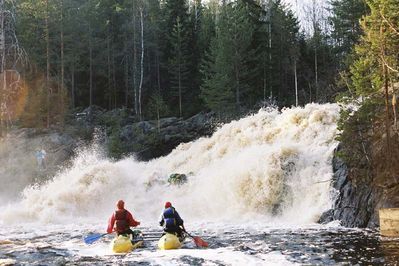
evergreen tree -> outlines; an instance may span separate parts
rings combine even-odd
[[[186,29],[185,31],[184,26],[180,21],[180,18],[178,17],[174,28],[171,36],[172,52],[174,55],[170,60],[169,68],[169,72],[171,76],[170,80],[171,88],[178,97],[179,116],[182,117],[183,115],[183,97],[186,91],[190,85],[189,66],[189,62],[190,58],[188,53]]]
[[[299,22],[290,9],[279,0],[272,0],[265,6],[266,10],[263,20],[265,24],[261,29],[262,34],[266,40],[259,42],[261,48],[259,52],[263,55],[258,59],[262,60],[258,64],[258,69],[262,71],[256,80],[263,81],[256,87],[264,89],[258,91],[263,93],[257,96],[266,101],[266,94],[278,100],[279,104],[283,106],[295,103],[294,97],[295,77],[294,78],[295,70],[294,65],[299,56],[297,50],[299,35]],[[303,65],[302,61],[298,64]]]
[[[392,0],[369,0],[370,14],[361,21],[361,26],[365,33],[361,39],[361,43],[356,46],[357,59],[352,65],[351,70],[353,77],[354,87],[356,91],[357,95],[361,95],[365,96],[372,95],[379,91],[383,86],[384,80],[396,82],[399,69],[399,63],[397,59],[399,52],[399,41],[398,37],[399,31],[399,19],[397,15],[399,10],[399,2]]]
[[[254,56],[256,50],[251,47],[253,38],[254,28],[249,19],[248,19],[246,7],[242,1],[223,5],[221,11],[217,25],[216,37],[212,40],[211,49],[207,59],[204,63],[204,72],[205,80],[202,87],[202,96],[207,106],[215,111],[230,110],[240,111],[244,102],[242,99],[248,91],[248,78],[252,72],[249,68],[249,62]]]
[[[358,58],[353,64],[351,68],[353,83],[357,95],[366,96],[367,101],[381,102],[385,101],[385,131],[386,141],[387,161],[391,162],[390,126],[391,128],[390,97],[394,97],[392,103],[396,102],[396,98],[395,94],[391,95],[389,88],[398,81],[399,65],[398,59],[399,49],[399,18],[397,15],[399,11],[399,3],[395,0],[369,0],[368,3],[371,11],[369,15],[363,18],[361,25],[365,33],[361,40],[361,42],[356,48]]]
[[[200,29],[199,21],[193,21],[197,18],[195,16],[190,19],[190,15],[186,0],[168,0],[161,7],[163,15],[162,39],[165,39],[162,46],[163,58],[161,78],[162,82],[160,86],[164,88],[164,94],[165,98],[171,106],[170,110],[175,110],[179,115],[183,115],[183,105],[191,109],[194,106],[192,102],[198,101],[198,78],[199,74],[198,69],[198,58],[197,33],[194,28],[194,25],[197,25],[197,29]],[[195,1],[196,8],[201,8],[201,1]],[[184,89],[185,99],[182,98]],[[182,49],[177,54],[177,49]],[[176,101],[176,95],[180,95]],[[190,109],[190,114],[193,112]],[[188,51],[190,48],[190,54]]]
[[[364,0],[332,0],[331,3],[331,16],[329,17],[329,21],[332,26],[331,36],[334,41],[334,44],[336,48],[335,51],[340,60],[344,60],[346,56],[350,54],[351,51],[354,46],[358,42],[359,38],[362,34],[362,30],[360,24],[360,18],[368,12],[368,7]]]

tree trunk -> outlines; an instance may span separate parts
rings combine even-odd
[[[386,148],[387,158],[386,161],[388,169],[391,165],[391,159],[392,161],[390,142],[390,114],[389,109],[390,111],[389,104],[389,77],[387,65],[385,63],[386,52],[385,48],[386,42],[384,34],[385,29],[384,28],[381,23],[380,30],[380,36],[381,42],[380,53],[383,73],[384,83],[385,105],[385,125],[386,139],[386,143],[387,147]]]
[[[118,103],[118,97],[116,83],[116,78],[115,55],[114,45],[115,44],[111,43],[111,47],[112,55],[111,59],[112,61],[112,82],[113,100],[113,108],[116,108]]]
[[[132,4],[133,8],[132,12],[133,16],[132,16],[133,36],[133,80],[134,100],[134,104],[135,114],[138,115],[139,115],[138,106],[138,97],[136,80],[137,66],[137,55],[136,36],[136,21],[135,4],[135,0],[132,0]]]
[[[64,76],[65,72],[64,63],[64,36],[63,17],[63,0],[61,0],[61,30],[60,34],[61,44],[61,83],[60,91],[61,97],[61,115],[65,114],[64,113],[65,107],[64,96],[65,98],[64,87]],[[63,119],[60,120],[63,122]]]
[[[234,68],[235,70],[235,77],[236,87],[235,91],[236,101],[236,109],[239,113],[240,109],[240,88],[239,73],[239,69],[238,62],[236,62],[236,64]],[[238,52],[239,51],[235,50],[235,57],[238,58],[239,56]]]
[[[139,106],[139,113],[140,121],[142,118],[142,107],[141,100],[143,81],[144,62],[144,24],[143,13],[143,9],[141,6],[140,10],[140,14],[141,30],[141,51],[140,76],[139,95],[138,94]]]
[[[89,22],[89,106],[91,107],[93,103],[93,53],[91,35],[91,26]]]
[[[182,90],[181,85],[182,87],[181,80],[181,59],[179,55],[178,66],[178,86],[179,102],[179,116],[182,117]]]
[[[266,65],[266,55],[264,55],[263,58],[263,100],[265,103],[266,99],[266,95],[267,81],[266,74],[267,76]]]
[[[294,63],[294,69],[295,85],[295,99],[296,107],[297,107],[299,103],[298,102],[298,86],[297,71],[297,62],[295,58]]]
[[[46,99],[47,113],[47,128],[49,128],[50,124],[50,83],[49,85],[50,79],[50,54],[49,33],[49,13],[48,0],[46,0],[45,3],[45,29],[46,49],[46,87],[47,95]]]
[[[110,45],[110,34],[111,34],[110,30],[108,30],[107,45],[107,83],[108,81],[107,87],[107,91],[106,95],[108,95],[108,106],[111,110],[112,108],[112,95],[113,93],[111,87],[112,89],[111,74],[111,64]]]
[[[316,90],[315,99],[316,103],[318,100],[318,60],[317,47],[315,43],[314,55],[314,59],[315,75],[315,84]]]
[[[390,122],[389,93],[389,81],[388,72],[387,68],[383,62],[384,81],[385,99],[385,109],[386,107],[385,114],[385,126],[386,134],[387,154],[388,158],[387,159],[388,166],[389,168],[392,157],[391,159],[391,155],[390,136]]]
[[[129,94],[129,63],[128,56],[126,56],[125,59],[124,65],[125,67],[125,107],[128,108]],[[127,54],[128,39],[126,35],[125,40],[125,55],[128,55]]]
[[[160,107],[161,106],[157,105],[157,125],[158,133],[160,133]]]
[[[269,23],[268,27],[269,33],[269,75],[270,93],[270,98],[272,101],[273,96],[272,79],[272,38],[271,19],[269,19]],[[270,18],[271,16],[271,14],[270,13]],[[271,10],[269,12],[271,13]]]
[[[5,129],[5,122],[4,115],[5,111],[3,108],[6,100],[5,98],[6,86],[7,88],[6,81],[6,77],[5,73],[6,65],[6,59],[5,28],[4,22],[5,18],[5,11],[4,0],[0,0],[0,13],[1,11],[0,18],[0,31],[1,29],[0,36],[0,40],[1,58],[0,73],[3,74],[3,85],[1,89],[0,96],[0,137],[3,136]]]
[[[161,95],[161,83],[160,68],[160,60],[159,51],[157,50],[156,58],[157,64],[156,62],[157,66],[157,79],[158,91]]]
[[[71,102],[72,108],[75,108],[75,56],[73,56],[73,59],[71,69]]]
[[[392,107],[394,118],[394,129],[397,130],[397,118],[396,107],[397,109],[396,93],[394,92],[392,96]],[[393,85],[392,86],[393,88]]]
[[[178,74],[178,87],[179,107],[179,116],[182,117],[182,86],[181,77],[182,65],[181,67],[182,61],[182,47],[181,30],[181,26],[179,18],[178,17],[177,26],[177,39],[178,49],[177,54]]]

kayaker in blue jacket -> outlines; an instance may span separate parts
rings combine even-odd
[[[185,232],[185,229],[183,224],[184,222],[181,218],[177,211],[175,209],[170,202],[166,202],[165,204],[165,208],[161,217],[159,224],[164,227],[164,232],[175,234],[180,238],[183,238],[184,236],[183,232]]]

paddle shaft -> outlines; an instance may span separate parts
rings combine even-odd
[[[184,229],[183,232],[184,232],[189,236],[194,239],[195,238]]]

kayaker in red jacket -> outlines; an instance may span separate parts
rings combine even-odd
[[[124,202],[123,200],[119,200],[116,205],[117,206],[117,210],[113,213],[109,220],[108,224],[107,233],[111,233],[114,231],[119,235],[123,234],[124,235],[132,235],[132,238],[134,234],[130,227],[135,227],[141,224],[139,222],[135,220],[130,212],[124,208]]]

